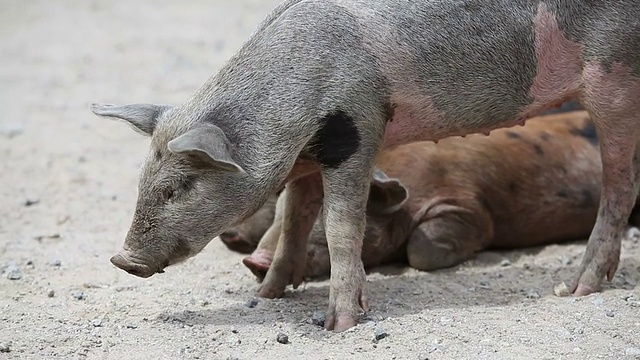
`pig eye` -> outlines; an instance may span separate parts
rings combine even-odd
[[[172,199],[173,198],[175,194],[175,190],[173,189],[169,189],[169,191],[168,189],[166,193],[165,197],[166,195],[166,200],[168,201]]]

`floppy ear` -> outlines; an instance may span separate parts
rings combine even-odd
[[[180,154],[194,156],[214,167],[228,171],[235,172],[244,172],[244,169],[232,158],[231,145],[224,133],[219,127],[207,123],[203,123],[168,142],[168,147],[170,151],[176,154]]]
[[[372,182],[370,186],[370,190],[368,202],[368,210],[378,214],[391,214],[401,209],[408,199],[409,195],[408,190],[399,180],[389,178],[384,172],[377,168],[375,168],[373,174]]]
[[[89,106],[93,113],[100,116],[110,117],[126,121],[138,132],[147,136],[151,136],[156,126],[158,118],[172,107],[168,105],[142,104],[143,103],[135,104],[119,105],[93,103]]]

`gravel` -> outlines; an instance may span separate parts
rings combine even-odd
[[[278,343],[284,344],[288,344],[289,342],[289,340],[288,335],[287,335],[283,333],[278,333],[276,339]]]

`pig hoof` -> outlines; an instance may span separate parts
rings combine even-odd
[[[594,287],[584,284],[579,283],[576,287],[573,294],[575,297],[579,297],[588,295],[596,292],[600,292],[598,287]]]
[[[332,319],[328,320],[325,325],[326,330],[332,330],[335,332],[341,332],[353,327],[357,325],[357,321],[355,317],[350,315],[339,315]]]
[[[242,259],[243,264],[257,277],[258,282],[262,282],[266,276],[268,269],[269,271],[270,264],[261,259],[257,259],[251,256]]]
[[[262,286],[259,291],[258,294],[259,297],[273,299],[282,297],[284,294],[284,289],[280,289],[280,290],[270,287],[266,286]]]

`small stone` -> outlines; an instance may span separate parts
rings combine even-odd
[[[276,338],[277,342],[283,344],[287,344],[289,343],[289,339],[287,335],[283,333],[278,333]]]
[[[639,229],[635,227],[631,227],[627,230],[626,237],[626,238],[630,240],[639,239],[640,237],[640,229]]]
[[[483,281],[480,281],[480,285],[484,287],[489,287],[489,281],[485,280],[481,280]]]
[[[29,207],[38,204],[40,200],[36,199],[36,200],[27,199],[23,204],[25,207]]]
[[[251,308],[255,308],[259,302],[259,300],[254,298],[253,298],[249,300],[245,303],[245,305],[246,307]]]
[[[26,263],[27,266],[33,266],[33,264],[34,264],[32,260],[28,260]]]
[[[559,297],[565,297],[570,295],[570,292],[568,287],[566,283],[564,282],[557,284],[554,287],[554,294]]]
[[[11,350],[9,344],[4,343],[0,343],[0,353],[9,353]]]
[[[571,257],[566,256],[562,256],[560,259],[560,261],[563,266],[567,266],[571,264],[573,260],[572,259]]]
[[[78,300],[82,300],[86,298],[86,294],[82,291],[78,290],[74,291],[73,290],[72,295],[73,297]]]
[[[317,311],[313,313],[311,319],[312,324],[322,327],[324,326],[326,317],[325,312],[319,311]]]
[[[602,296],[598,296],[592,300],[592,303],[596,306],[600,307],[600,306],[604,305],[604,298]]]
[[[51,298],[55,296],[55,291],[52,289],[48,289],[47,292],[47,297]]]
[[[56,267],[60,267],[61,265],[61,260],[56,260],[52,262],[51,265]]]
[[[20,280],[22,275],[20,270],[16,264],[12,263],[11,263],[5,268],[6,276],[9,280]]]
[[[98,318],[94,319],[91,322],[94,327],[101,327],[102,323],[102,319]]]
[[[640,357],[640,348],[634,347],[630,347],[632,348],[628,348],[625,350],[625,354],[628,356]]]
[[[530,290],[529,292],[528,290],[526,297],[530,299],[538,299],[542,296],[535,290]]]
[[[126,328],[131,329],[136,329],[138,326],[134,324],[128,324],[127,323]]]
[[[614,317],[614,312],[609,310],[610,311],[606,311],[605,314],[608,317]]]
[[[375,330],[374,335],[374,341],[378,341],[383,339],[389,336],[389,334],[384,330],[379,328]]]
[[[505,267],[510,266],[512,264],[510,260],[506,259],[505,259],[500,262],[500,266]]]

